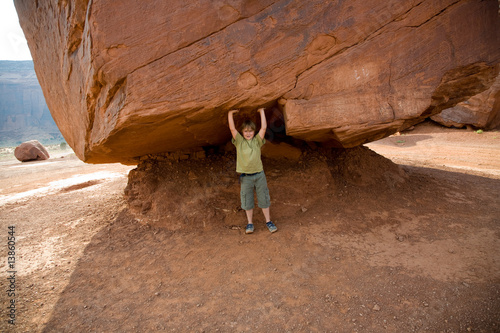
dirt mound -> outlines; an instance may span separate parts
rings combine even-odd
[[[140,162],[137,168],[129,172],[129,182],[125,191],[131,211],[141,223],[170,229],[213,228],[222,224],[228,227],[236,228],[246,222],[238,214],[241,210],[239,202],[239,178],[235,171],[235,152],[209,153],[205,158],[199,159],[172,160],[164,155],[154,155]],[[358,147],[351,149],[336,149],[304,150],[301,157],[298,161],[281,158],[264,159],[265,167],[272,199],[272,211],[282,218],[289,215],[291,202],[300,202],[300,205],[295,204],[295,210],[307,211],[308,201],[323,200],[328,197],[335,197],[349,185],[367,187],[373,187],[373,192],[387,191],[397,186],[403,186],[408,176],[402,168],[391,161],[365,147]]]
[[[377,185],[380,190],[384,190],[387,186],[392,187],[403,184],[407,178],[407,174],[403,168],[384,157],[365,147],[358,147],[351,149],[337,149],[331,150],[328,160],[331,167],[332,175],[340,182],[344,181],[359,186],[366,186]]]

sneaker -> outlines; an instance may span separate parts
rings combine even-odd
[[[246,234],[250,234],[254,232],[254,225],[252,224],[247,224],[246,229],[245,227],[245,232]]]
[[[277,231],[277,228],[272,221],[270,221],[266,223],[266,225],[271,233],[273,233]]]

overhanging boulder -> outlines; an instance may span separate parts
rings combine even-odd
[[[321,142],[327,145],[351,147],[392,134],[456,104],[490,87],[499,71],[500,49],[500,30],[497,0],[479,1],[321,1],[277,0],[236,1],[109,1],[65,0],[28,1],[14,0],[33,57],[36,71],[51,113],[66,140],[82,160],[93,163],[114,162],[132,163],[137,156],[224,144],[230,139],[226,118],[227,111],[234,108],[249,110],[262,106],[269,107],[268,115],[283,119],[287,135],[303,140]]]

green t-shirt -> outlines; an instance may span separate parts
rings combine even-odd
[[[251,140],[247,140],[239,133],[232,139],[232,143],[236,146],[237,156],[237,162],[236,171],[239,173],[257,173],[263,170],[263,166],[261,158],[261,148],[265,143],[265,139],[261,139],[261,138],[257,133]]]

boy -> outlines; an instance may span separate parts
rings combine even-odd
[[[238,110],[229,111],[228,116],[229,129],[232,135],[232,143],[236,146],[237,156],[237,162],[236,171],[241,174],[240,179],[241,189],[240,193],[241,199],[241,207],[245,210],[248,222],[245,231],[248,234],[253,233],[254,229],[253,220],[254,196],[254,187],[257,194],[258,205],[262,210],[266,221],[266,225],[271,233],[277,232],[277,228],[270,218],[270,199],[269,192],[261,158],[261,148],[265,141],[264,137],[267,127],[267,123],[263,107],[258,110],[261,118],[261,128],[255,136],[256,126],[252,121],[246,120],[241,127],[241,135],[235,127],[233,116]]]

